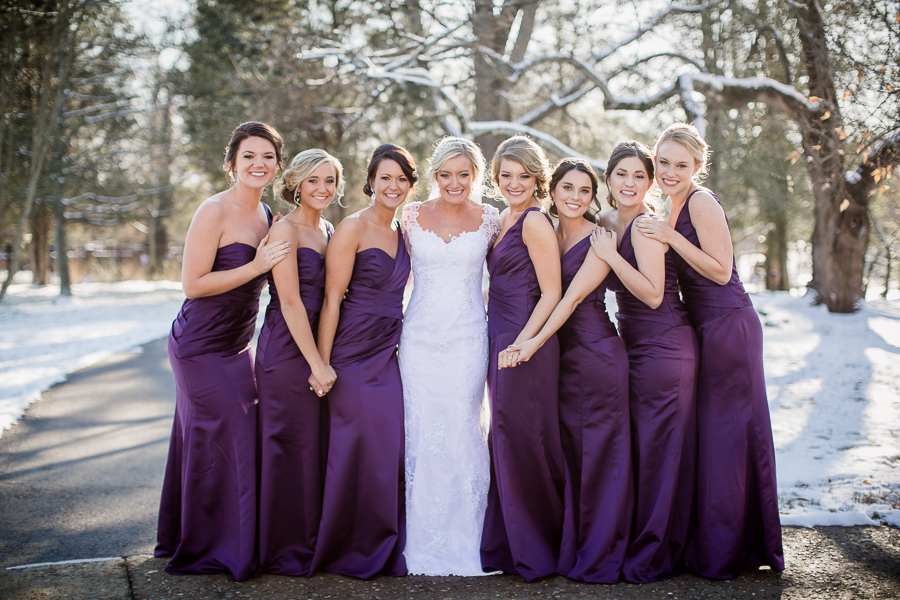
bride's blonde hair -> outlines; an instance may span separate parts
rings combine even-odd
[[[480,201],[483,189],[483,181],[486,168],[486,161],[478,145],[469,140],[453,136],[445,136],[437,144],[429,161],[427,177],[430,182],[430,189],[429,198],[435,198],[439,196],[437,181],[437,175],[448,160],[461,156],[468,158],[472,165],[472,179],[471,198],[476,201]]]

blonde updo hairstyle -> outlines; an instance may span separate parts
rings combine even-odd
[[[480,201],[483,190],[483,183],[486,166],[486,161],[478,145],[469,140],[453,136],[446,136],[438,142],[429,161],[429,166],[427,172],[427,177],[431,185],[430,198],[439,198],[439,189],[437,181],[438,174],[448,160],[461,156],[468,158],[472,166],[472,181],[471,196],[473,200]]]
[[[522,135],[516,135],[502,142],[494,154],[491,164],[491,179],[493,186],[493,196],[499,199],[504,199],[499,189],[500,164],[502,160],[511,160],[520,164],[527,173],[536,179],[535,197],[546,210],[550,202],[549,185],[551,174],[549,162],[543,150],[531,139]]]
[[[653,149],[654,161],[658,153],[659,146],[666,141],[677,142],[685,148],[692,157],[696,165],[701,166],[692,179],[698,184],[708,175],[708,162],[710,151],[709,146],[694,125],[682,122],[678,122],[671,125],[664,131],[657,141]]]
[[[298,206],[302,205],[299,194],[300,186],[322,164],[331,163],[335,169],[336,175],[334,200],[339,202],[344,193],[345,185],[342,166],[339,160],[325,151],[317,148],[306,150],[297,154],[291,161],[275,184],[274,189],[275,197],[289,204]]]

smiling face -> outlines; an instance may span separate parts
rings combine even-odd
[[[629,208],[643,203],[644,197],[651,184],[644,162],[635,156],[630,156],[619,161],[607,177],[607,184],[613,197],[620,208]]]
[[[582,218],[589,208],[594,194],[591,179],[587,174],[576,169],[570,169],[560,180],[551,192],[557,212],[561,217],[572,218]]]
[[[656,167],[656,180],[665,195],[676,196],[687,192],[692,184],[692,177],[697,174],[700,168],[686,147],[674,140],[667,140],[658,145],[655,161]]]
[[[390,210],[395,210],[406,201],[412,190],[412,184],[396,161],[385,158],[378,163],[374,179],[368,183],[374,192],[374,201]]]
[[[441,199],[451,204],[459,204],[464,201],[470,196],[472,188],[474,171],[472,163],[466,156],[461,155],[445,161],[435,176]]]
[[[235,166],[234,170],[236,183],[254,189],[262,189],[272,181],[276,174],[278,166],[276,150],[272,143],[264,138],[252,136],[247,138],[241,142],[235,159]]]
[[[337,180],[337,172],[332,162],[323,162],[299,185],[299,204],[315,210],[323,210],[334,200]]]
[[[512,207],[530,203],[534,197],[534,192],[536,184],[536,177],[528,173],[522,165],[516,161],[504,159],[500,163],[498,178],[498,186],[508,205]]]

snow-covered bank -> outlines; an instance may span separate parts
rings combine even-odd
[[[854,315],[831,315],[822,307],[808,307],[808,300],[785,293],[759,293],[752,298],[764,324],[766,372],[778,463],[779,493],[784,525],[848,525],[888,523],[900,527],[900,301],[870,301]],[[10,426],[42,391],[65,378],[66,374],[113,354],[165,336],[184,298],[178,282],[131,282],[75,285],[75,297],[66,303],[55,303],[56,287],[33,288],[29,285],[15,285],[0,307],[0,432]]]
[[[776,452],[780,500],[784,525],[849,525],[887,523],[900,527],[900,336],[900,301],[869,301],[858,314],[846,315],[829,314],[823,306],[811,307],[805,298],[792,297],[785,293],[754,295],[754,303],[765,326],[765,365]]]
[[[65,380],[67,374],[95,363],[113,354],[132,349],[166,335],[184,299],[180,282],[158,281],[126,281],[114,283],[86,283],[73,286],[73,298],[58,298],[58,286],[33,287],[28,284],[12,285],[0,308],[0,435],[18,419],[30,403],[51,386]]]

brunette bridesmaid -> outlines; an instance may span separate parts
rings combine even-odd
[[[653,181],[654,165],[649,150],[637,141],[618,144],[610,157],[606,174],[611,210],[601,214],[601,228],[591,236],[594,252],[613,270],[609,277],[609,288],[616,292],[618,328],[629,355],[629,389],[634,473],[636,488],[635,511],[630,542],[623,566],[623,577],[632,582],[652,582],[675,574],[683,561],[690,523],[694,482],[695,436],[694,410],[697,342],[686,311],[678,295],[673,253],[663,243],[635,234],[637,217],[651,212],[644,198]]]
[[[643,235],[669,245],[673,249],[680,287],[700,344],[697,402],[698,450],[695,525],[686,556],[687,566],[702,576],[720,579],[737,577],[743,567],[767,565],[779,572],[784,568],[776,482],[775,458],[762,359],[762,329],[750,299],[740,282],[736,269],[728,222],[718,196],[696,183],[707,167],[708,146],[693,126],[678,122],[663,133],[656,145],[656,181],[668,198],[670,219],[641,219],[637,226]]]
[[[628,545],[634,498],[631,462],[628,383],[629,367],[625,346],[608,316],[604,302],[610,268],[591,251],[590,238],[595,226],[593,206],[599,207],[597,196],[599,181],[591,166],[583,160],[567,157],[556,166],[549,185],[553,203],[550,213],[559,218],[556,232],[561,258],[563,287],[565,295],[537,336],[511,348],[519,351],[519,364],[529,360],[557,330],[560,343],[559,416],[566,467],[565,517],[558,573],[586,582],[615,583],[619,580]]]
[[[488,310],[489,356],[488,387],[491,415],[489,439],[491,478],[481,546],[481,559],[484,570],[517,573],[528,581],[557,572],[562,530],[565,475],[557,412],[559,343],[553,334],[531,360],[517,369],[498,369],[517,364],[519,352],[507,348],[535,336],[561,298],[560,263],[556,239],[549,216],[544,212],[542,202],[548,198],[549,165],[543,152],[531,139],[517,135],[500,144],[492,160],[492,180],[509,207],[500,214],[501,234],[488,255],[487,265],[491,277]]]
[[[334,228],[321,217],[323,209],[343,194],[344,183],[341,162],[323,150],[309,149],[296,155],[275,185],[275,195],[296,208],[272,227],[269,234],[274,238],[287,240],[296,250],[296,260],[285,260],[273,268],[268,278],[271,297],[257,347],[255,370],[259,396],[259,458],[260,462],[259,531],[260,573],[309,576],[321,514],[325,454],[327,450],[327,416],[323,402],[310,386],[309,379],[314,376],[324,394],[335,382],[335,371],[321,360],[315,341],[325,282],[325,249]]]
[[[324,363],[332,367],[337,379],[328,393],[322,381],[311,380],[316,393],[327,394],[330,428],[322,517],[311,572],[320,570],[367,579],[382,575],[403,576],[407,571],[403,553],[405,543],[404,438],[403,396],[396,349],[401,333],[403,292],[410,273],[410,259],[394,213],[412,195],[417,178],[415,161],[403,147],[385,143],[376,149],[369,163],[364,192],[374,200],[370,206],[344,219],[338,226],[326,252],[326,284],[318,334],[318,348]]]
[[[227,147],[224,165],[233,187],[204,201],[194,215],[185,242],[182,279],[186,300],[173,325],[167,349],[176,381],[176,410],[160,507],[156,556],[172,556],[166,568],[172,574],[228,573],[236,580],[246,580],[256,572],[257,467],[256,462],[257,394],[249,345],[255,329],[260,292],[266,281],[265,274],[291,251],[291,243],[281,237],[269,243],[270,213],[260,201],[264,188],[273,180],[281,164],[282,138],[270,125],[250,121],[235,128]]]

